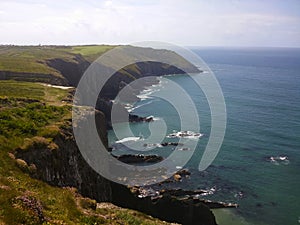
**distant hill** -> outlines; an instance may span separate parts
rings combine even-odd
[[[116,47],[111,45],[96,45],[74,46],[20,46],[4,45],[0,47],[0,80],[15,80],[39,82],[61,85],[76,86],[82,75],[91,63],[104,53]],[[159,75],[170,73],[182,73],[182,70],[176,70],[174,66],[161,65],[161,71],[158,64],[148,65],[152,63],[140,63],[128,67],[121,71],[121,74],[127,75],[134,79],[134,77],[141,76],[144,74]],[[164,57],[174,58],[174,63],[183,68],[189,68],[191,72],[195,72],[198,70],[184,59],[173,52],[165,50],[157,50],[149,48],[142,48],[127,46],[132,48],[137,54],[141,55],[146,59],[148,54],[155,54]]]

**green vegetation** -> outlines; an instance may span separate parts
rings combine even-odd
[[[167,224],[163,222],[138,212],[131,210],[114,207],[105,208],[97,206],[96,201],[80,196],[74,188],[60,188],[51,186],[39,180],[31,178],[30,174],[35,172],[36,168],[34,164],[28,165],[23,159],[16,159],[13,153],[16,147],[25,151],[36,146],[46,146],[54,151],[56,147],[52,140],[60,131],[60,127],[65,125],[65,121],[70,119],[71,107],[64,99],[68,99],[69,91],[46,86],[42,84],[34,83],[10,81],[0,81],[0,196],[0,224],[110,224],[143,224],[147,225],[162,224]]]
[[[73,46],[71,52],[76,54],[80,54],[86,59],[91,62],[97,59],[99,56],[117,46],[105,45],[86,45],[84,46]]]
[[[61,59],[67,62],[71,62],[76,63],[76,56],[78,55],[82,56],[86,60],[92,62],[105,52],[113,48],[115,46],[101,45],[79,46],[7,46],[3,45],[5,46],[0,46],[0,72],[5,73],[9,79],[33,81],[36,82],[48,82],[54,77],[63,78],[62,74],[58,71],[47,64],[48,61],[52,59]]]
[[[0,71],[7,71],[25,73],[51,74],[55,73],[58,76],[57,71],[46,65],[46,60],[56,58],[62,57],[66,60],[72,60],[73,55],[72,55],[67,51],[65,51],[69,48],[48,47],[28,46],[0,46]]]
[[[45,88],[39,84],[33,83],[22,82],[10,81],[1,81],[0,84],[0,93],[2,98],[7,97],[14,99],[15,98],[24,98],[24,96],[31,99],[42,100],[45,94],[45,92],[44,94]]]
[[[56,88],[42,84],[38,83],[22,82],[10,80],[5,81],[0,81],[0,101],[8,101],[9,98],[11,102],[12,101],[18,101],[16,100],[23,97],[23,101],[32,102],[44,100],[50,105],[63,105],[65,101],[70,101],[70,96],[67,91],[62,89]],[[22,101],[19,101],[20,105]]]

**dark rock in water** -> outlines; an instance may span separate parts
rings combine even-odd
[[[190,176],[191,174],[191,172],[187,169],[182,169],[177,172],[175,173],[182,176]]]
[[[181,175],[177,174],[174,174],[173,177],[175,181],[180,181],[182,179]]]
[[[189,151],[191,149],[187,147],[183,147],[185,148],[181,148],[177,150],[184,151]]]
[[[129,114],[129,122],[151,122],[153,121],[153,117],[142,117],[135,115]]]
[[[156,191],[150,188],[151,189],[140,188],[138,189],[135,187],[133,192],[138,196],[149,197],[151,197],[152,200],[157,201],[157,199],[159,199],[163,196],[167,195],[177,199],[183,202],[188,201],[191,199],[193,200],[194,204],[200,203],[204,204],[210,208],[212,209],[219,208],[237,208],[238,204],[233,203],[229,203],[218,201],[213,201],[199,198],[199,195],[207,194],[208,190],[185,190],[178,188],[180,189],[165,189],[158,191]]]
[[[258,203],[257,202],[256,207],[262,208],[260,207],[263,207],[262,203]]]
[[[173,175],[171,178],[166,179],[159,183],[157,184],[160,186],[165,183],[171,183],[181,181],[183,177],[184,178],[185,177],[186,178],[190,176],[192,174],[186,169],[182,169],[178,171],[174,174]]]
[[[183,146],[183,144],[182,143],[174,142],[165,142],[160,145],[165,146]]]
[[[173,177],[175,181],[179,181],[183,178],[181,177],[187,177],[191,175],[191,173],[186,169],[182,169],[178,171],[173,175]]]
[[[165,142],[161,143],[147,143],[143,144],[143,147],[159,147],[174,146],[181,146],[185,145],[183,143],[173,142]],[[147,122],[151,122],[153,120],[152,117],[148,117],[146,118],[152,120],[150,121],[145,121]]]
[[[162,156],[154,155],[145,155],[139,154],[135,155],[131,154],[127,154],[125,155],[117,156],[113,156],[115,157],[119,160],[125,163],[141,163],[145,162],[148,163],[152,163],[159,162],[163,160],[163,158]]]
[[[210,208],[212,209],[221,208],[237,208],[238,206],[238,204],[234,203],[217,202],[216,202],[208,200],[204,200],[198,199],[195,201],[199,201],[206,205]]]
[[[204,190],[184,190],[180,188],[178,189],[164,189],[160,191],[160,194],[164,194],[166,193],[173,196],[182,196],[191,195],[189,196],[204,194],[202,193],[206,193],[206,191]]]
[[[152,116],[146,117],[142,117],[137,115],[131,114],[128,113],[126,108],[121,104],[115,104],[114,107],[116,108],[114,112],[114,122],[128,122],[126,121],[133,122],[150,122],[154,121],[153,117]],[[95,109],[102,111],[105,115],[107,128],[110,129],[112,128],[112,120],[111,116],[112,111],[113,103],[110,99],[104,98],[98,98],[97,101]],[[128,114],[128,118],[127,116],[123,117],[127,114]]]

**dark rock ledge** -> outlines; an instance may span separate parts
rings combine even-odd
[[[151,117],[142,117],[137,115],[131,114],[129,114],[129,122],[151,122],[153,121],[153,117],[149,116]]]
[[[163,160],[163,157],[158,155],[151,155],[135,154],[137,155],[131,154],[126,154],[124,155],[117,156],[111,155],[113,156],[119,160],[125,163],[154,163],[159,162]]]
[[[182,201],[186,201],[192,199],[194,203],[196,203],[200,202],[204,204],[210,208],[210,209],[221,208],[237,208],[238,206],[238,204],[234,203],[228,203],[220,201],[213,201],[199,198],[198,196],[201,196],[201,194],[206,194],[207,192],[207,190],[192,190],[174,189],[169,189],[165,190],[161,190],[157,196],[151,198],[154,200],[158,199],[156,198],[162,198],[165,194],[169,195],[173,197],[176,197]]]

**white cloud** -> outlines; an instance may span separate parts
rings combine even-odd
[[[186,1],[174,0],[156,1],[152,0],[144,1],[122,0],[116,1],[112,0],[100,1],[95,0],[81,1],[66,0],[61,3],[47,0],[35,1],[17,0],[19,1],[0,1],[0,28],[3,32],[0,37],[0,43],[35,44],[62,44],[91,43],[127,43],[146,40],[157,40],[186,45],[280,45],[300,45],[299,33],[300,17],[291,16],[266,12],[254,12],[247,9],[241,9],[239,3],[235,2],[232,6],[220,1]]]

